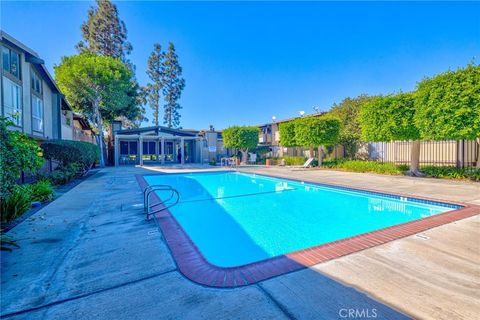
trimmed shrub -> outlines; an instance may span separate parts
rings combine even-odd
[[[53,188],[51,182],[47,180],[41,180],[36,183],[32,185],[32,200],[35,201],[39,201],[43,202],[44,201],[51,200],[53,196]]]
[[[60,140],[50,140],[43,143],[41,146],[44,158],[50,160],[50,159],[60,161],[64,167],[65,166],[72,163],[79,163],[85,169],[87,169],[99,159],[99,154],[98,147],[91,143],[82,141]]]
[[[79,176],[82,171],[83,167],[80,163],[70,163],[50,173],[42,174],[38,178],[42,180],[46,180],[50,181],[53,185],[63,185],[67,183],[78,176]]]
[[[408,165],[396,165],[392,163],[383,163],[374,161],[352,160],[347,161],[345,160],[332,160],[330,161],[325,161],[322,165],[323,168],[329,168],[354,172],[364,172],[394,175],[403,175],[408,169]],[[448,179],[465,180],[480,181],[480,170],[473,168],[459,168],[448,166],[422,166],[421,169],[422,173],[427,177]]]
[[[444,167],[432,166],[425,166],[420,168],[423,174],[427,177],[439,178],[448,179],[469,180],[476,181],[480,181],[480,170],[472,168],[462,168],[450,167],[442,166]]]
[[[242,162],[247,163],[248,151],[256,148],[258,144],[259,136],[259,130],[257,127],[249,126],[233,126],[222,131],[222,135],[225,148],[235,148],[240,150],[242,154]]]
[[[302,165],[305,163],[306,159],[305,157],[299,156],[285,156],[281,158],[284,160],[285,160],[285,165]]]
[[[365,172],[373,173],[393,175],[402,175],[407,170],[407,166],[400,166],[390,163],[384,163],[373,161],[352,160],[344,161],[336,160],[326,162],[325,167],[337,169],[354,172],[360,172],[367,173]]]
[[[30,209],[31,205],[32,193],[32,187],[29,185],[15,185],[12,191],[8,197],[4,199],[0,199],[0,214],[2,222],[6,222],[11,220],[21,215]]]
[[[370,172],[374,173],[396,175],[400,175],[404,173],[404,171],[396,165],[391,163],[384,163],[373,161],[345,161],[338,166],[343,169],[348,171],[359,172]]]

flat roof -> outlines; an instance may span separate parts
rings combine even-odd
[[[193,132],[185,130],[180,129],[170,128],[162,126],[151,126],[149,127],[145,127],[128,129],[124,129],[116,131],[116,134],[138,134],[144,132],[150,131],[154,131],[158,134],[160,132],[168,133],[179,136],[197,136],[197,134]]]

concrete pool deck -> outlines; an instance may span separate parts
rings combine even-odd
[[[411,236],[309,268],[267,280],[255,285],[234,289],[213,289],[194,284],[180,274],[154,222],[145,222],[142,215],[142,195],[133,175],[153,172],[143,168],[122,167],[105,169],[74,188],[8,233],[17,240],[21,248],[11,253],[2,252],[1,315],[6,318],[17,319],[289,319],[338,319],[351,309],[380,318],[401,319],[405,316],[436,319],[471,318],[479,313],[480,272],[479,221],[477,216],[439,227],[422,233],[423,237]],[[399,177],[389,177],[328,171],[293,171],[289,169],[257,168],[247,170],[301,179],[305,175],[310,180],[367,187],[385,191],[400,192],[448,200],[480,204],[480,184],[437,181]]]

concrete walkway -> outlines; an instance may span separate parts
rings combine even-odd
[[[133,174],[152,172],[144,169],[121,167],[105,169],[73,189],[13,229],[9,234],[17,240],[21,248],[11,253],[2,252],[1,271],[1,316],[10,319],[287,319],[340,319],[351,309],[381,319],[402,319],[407,317],[392,308],[397,308],[410,315],[441,318],[447,308],[459,307],[452,313],[445,314],[445,319],[466,318],[478,311],[478,241],[478,220],[469,219],[428,231],[439,233],[426,241],[412,237],[396,241],[330,262],[265,281],[256,285],[235,289],[213,289],[200,286],[189,281],[180,274],[154,222],[145,222],[142,215],[142,196]],[[460,292],[471,299],[463,299],[461,305],[454,302],[445,305],[445,295],[454,296]],[[411,298],[406,289],[400,290],[399,285],[404,286],[413,278],[418,278]],[[446,282],[453,283],[438,295],[430,294],[432,288],[438,291]],[[471,194],[463,200],[477,202],[480,193]],[[478,192],[477,185],[463,183],[470,192]],[[450,235],[440,244],[432,241],[441,235]],[[374,273],[386,266],[397,272]],[[414,303],[420,295],[427,307]],[[406,305],[398,301],[406,298],[413,302]],[[420,263],[410,262],[413,253]],[[429,283],[424,282],[430,273],[434,275]],[[446,279],[440,283],[434,282],[443,275]],[[375,179],[366,174],[362,181]],[[393,184],[399,187],[403,182],[394,180]],[[395,278],[388,280],[390,274],[395,274]],[[434,188],[441,188],[442,184],[435,184]],[[459,279],[458,274],[465,274],[464,278]],[[437,313],[427,314],[433,308]],[[454,225],[464,226],[457,230]]]

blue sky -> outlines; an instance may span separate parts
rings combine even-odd
[[[122,1],[117,3],[121,17],[127,25],[128,37],[134,48],[130,58],[136,66],[138,80],[142,84],[146,83],[146,61],[156,41],[165,47],[170,40],[176,45],[186,81],[186,87],[180,102],[183,107],[181,125],[185,128],[207,128],[211,124],[220,129],[232,125],[268,123],[273,115],[280,119],[297,115],[301,109],[311,114],[313,105],[325,110],[345,97],[364,93],[373,94],[412,90],[420,79],[449,69],[464,66],[480,53],[480,2],[463,3],[361,2],[297,2],[146,2]],[[76,54],[74,46],[81,38],[80,26],[92,2],[11,2],[1,1],[1,28],[39,53],[53,74],[53,65],[60,61],[61,56]],[[151,118],[151,112],[148,108],[147,117]]]

